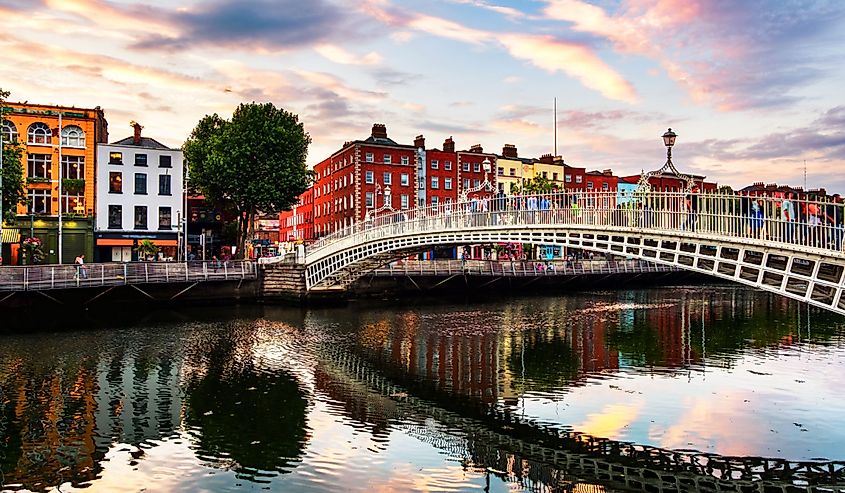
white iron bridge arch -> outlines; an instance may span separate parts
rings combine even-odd
[[[304,258],[308,291],[337,287],[344,288],[368,272],[392,260],[439,246],[509,243],[561,246],[646,260],[733,281],[845,314],[845,253],[843,249],[843,203],[828,201],[800,201],[785,197],[753,197],[719,194],[671,192],[642,192],[627,196],[616,192],[560,193],[524,197],[480,197],[464,202],[383,214],[329,235],[310,246]]]

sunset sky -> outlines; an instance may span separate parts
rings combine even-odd
[[[504,143],[516,144],[522,157],[554,152],[552,100],[558,99],[558,152],[572,165],[631,174],[662,167],[666,154],[660,136],[670,126],[679,134],[673,157],[677,167],[738,188],[757,180],[802,185],[805,159],[808,185],[845,193],[845,1],[768,0],[169,0],[0,0],[0,87],[12,92],[11,101],[105,108],[112,141],[130,135],[129,120],[144,124],[144,134],[178,147],[202,115],[216,112],[227,117],[239,102],[270,101],[300,116],[313,140],[308,159],[312,165],[340,147],[344,141],[367,137],[373,122],[385,123],[393,140],[410,144],[416,134],[425,134],[428,147],[438,147],[451,135],[461,150],[477,144],[499,154]]]

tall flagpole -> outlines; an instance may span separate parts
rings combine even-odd
[[[557,152],[557,127],[556,106],[556,96],[554,99],[554,157],[557,157],[558,153]]]
[[[58,219],[58,263],[62,265],[63,259],[63,240],[62,205],[63,201],[62,192],[62,118],[62,112],[59,110],[58,137],[59,141],[58,146],[58,192],[59,196]]]

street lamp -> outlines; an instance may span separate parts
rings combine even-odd
[[[484,181],[477,186],[463,190],[462,195],[462,202],[467,202],[469,194],[472,193],[484,190],[489,191],[493,191],[493,186],[489,179],[492,168],[492,163],[487,156],[481,164],[484,174]]]
[[[672,148],[676,142],[677,135],[670,127],[662,136],[663,142],[667,149],[667,159],[665,164],[658,170],[646,173],[641,171],[641,175],[636,192],[649,191],[650,187],[649,179],[653,176],[657,176],[661,175],[667,171],[671,172],[686,182],[686,191],[690,191],[694,185],[694,180],[692,176],[681,173],[676,169],[672,161]]]

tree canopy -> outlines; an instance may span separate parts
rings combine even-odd
[[[307,149],[311,139],[296,115],[275,107],[272,103],[239,105],[229,121],[215,114],[206,116],[200,120],[183,147],[188,167],[189,185],[200,192],[215,205],[232,210],[238,215],[237,255],[241,257],[257,212],[270,213],[290,209],[311,183],[313,174],[306,166]]]
[[[19,143],[2,141],[2,168],[0,172],[2,179],[2,210],[1,224],[3,218],[14,219],[16,212],[16,206],[26,198],[26,193],[22,161],[23,149]],[[2,128],[4,102],[10,93],[0,88],[0,128]]]

